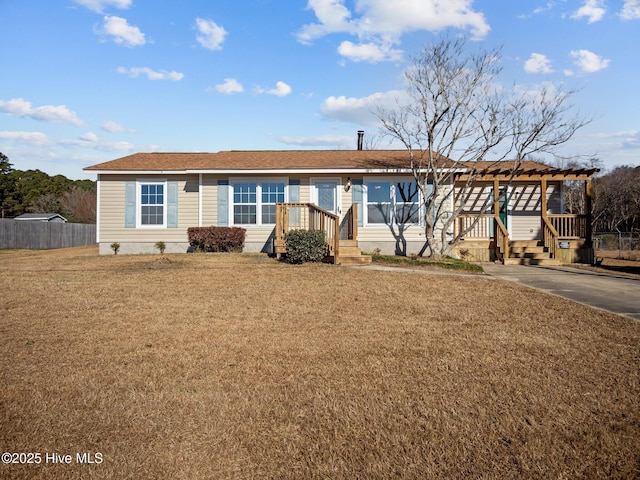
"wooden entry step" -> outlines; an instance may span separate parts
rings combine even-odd
[[[547,248],[540,241],[534,240],[509,241],[509,257],[503,260],[505,265],[560,265],[561,263],[558,259],[551,258]]]
[[[370,264],[373,258],[369,255],[363,255],[358,245],[357,240],[340,240],[339,247],[339,252],[338,263],[342,265],[359,265]]]

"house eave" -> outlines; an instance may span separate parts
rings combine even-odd
[[[413,170],[409,168],[390,168],[313,168],[307,169],[303,168],[283,169],[195,169],[173,170],[91,170],[90,173],[101,175],[177,175],[200,174],[225,175],[281,175],[304,174],[336,175],[345,174],[412,174]],[[463,173],[465,169],[452,169],[451,173]]]

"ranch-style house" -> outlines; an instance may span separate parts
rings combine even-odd
[[[348,264],[370,260],[360,252],[411,255],[420,252],[425,243],[421,198],[412,175],[407,150],[358,150],[250,151],[223,151],[216,153],[139,153],[85,168],[88,173],[97,174],[97,239],[101,255],[111,253],[110,244],[119,242],[121,254],[152,253],[156,242],[165,241],[167,252],[186,252],[188,248],[187,228],[201,226],[238,226],[246,229],[245,252],[285,253],[284,237],[289,229],[312,228],[325,230],[328,246],[327,257],[336,263]],[[455,173],[443,197],[442,207],[453,213],[455,200],[464,208],[444,237],[451,238],[463,231],[464,238],[453,252],[470,260],[510,263],[564,263],[592,261],[590,205],[592,169],[556,168],[526,160],[513,172],[513,162],[479,162],[470,188],[465,188],[470,165],[454,161]],[[568,215],[563,212],[563,185],[568,181],[584,183],[586,215]],[[437,224],[435,236],[440,239],[442,225]]]

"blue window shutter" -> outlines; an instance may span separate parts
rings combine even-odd
[[[300,179],[289,179],[289,202],[294,203],[300,203]]]
[[[128,181],[125,185],[125,228],[136,228],[136,181]]]
[[[217,226],[229,226],[229,204],[228,206],[229,198],[229,180],[218,180],[217,210]]]
[[[357,210],[357,214],[358,226],[363,226],[363,192],[364,188],[362,179],[352,179],[352,203],[356,206]]]
[[[178,228],[178,181],[168,181],[167,184],[167,228]]]

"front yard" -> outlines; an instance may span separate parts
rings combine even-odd
[[[0,442],[4,452],[40,452],[41,464],[1,464],[0,477],[12,479],[63,479],[346,478],[638,478],[640,474],[640,323],[482,275],[454,276],[377,271],[322,265],[291,266],[259,255],[218,254],[214,255],[97,256],[94,248],[53,251],[0,251]],[[81,464],[77,453],[100,453],[101,463]],[[49,461],[53,453],[73,456],[71,464]]]

